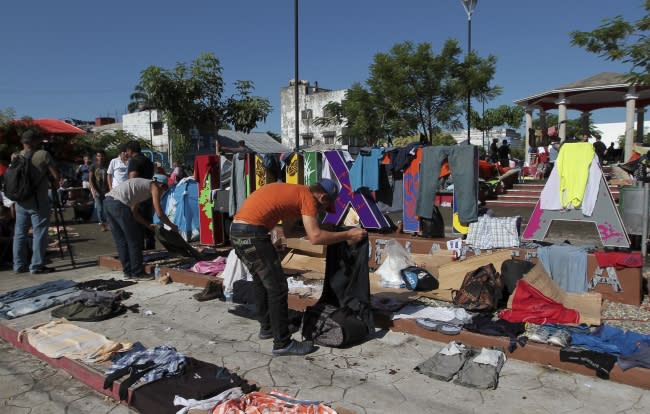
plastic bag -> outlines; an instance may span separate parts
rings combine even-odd
[[[401,275],[401,270],[411,266],[415,266],[415,263],[406,249],[398,242],[394,240],[389,240],[385,248],[386,258],[375,272],[381,277],[380,281],[383,286],[396,287],[400,287],[404,285]]]

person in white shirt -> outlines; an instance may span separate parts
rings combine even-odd
[[[116,187],[120,184],[128,179],[128,157],[125,144],[121,144],[119,147],[119,155],[110,161],[107,171],[107,177],[108,187],[109,191]]]

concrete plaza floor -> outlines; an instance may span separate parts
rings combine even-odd
[[[227,312],[227,304],[219,301],[198,302],[191,297],[201,289],[177,283],[162,285],[155,281],[147,281],[125,288],[134,294],[125,304],[139,304],[140,312],[127,314],[99,323],[75,323],[116,340],[142,342],[145,346],[170,345],[189,356],[226,367],[267,390],[280,389],[300,398],[322,400],[343,411],[358,413],[520,413],[549,413],[564,412],[587,413],[650,413],[650,394],[647,390],[511,359],[503,366],[497,390],[477,390],[433,379],[414,371],[414,367],[435,354],[446,344],[403,333],[378,331],[374,338],[360,345],[346,349],[321,348],[307,357],[272,357],[271,342],[257,339],[258,323]],[[52,368],[34,357],[14,349],[4,341],[0,341],[0,413],[122,413],[130,410],[90,389],[60,370]],[[0,293],[57,279],[88,280],[98,278],[121,277],[121,272],[112,272],[95,265],[97,256],[115,253],[110,233],[100,233],[97,224],[71,224],[71,231],[80,235],[71,239],[77,268],[71,269],[69,258],[54,257],[51,265],[57,268],[57,272],[49,275],[14,275],[7,268],[0,270]],[[0,323],[16,331],[50,320],[50,310],[40,312]]]

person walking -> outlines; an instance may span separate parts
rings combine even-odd
[[[84,154],[83,159],[83,164],[79,165],[76,171],[77,177],[81,180],[82,186],[85,190],[90,188],[89,179],[89,174],[92,163],[90,156]]]
[[[258,335],[260,339],[273,339],[272,355],[306,355],[314,350],[313,343],[309,341],[300,342],[291,339],[288,321],[288,285],[280,260],[271,239],[271,230],[282,220],[285,237],[302,235],[296,229],[297,222],[301,219],[307,239],[314,245],[327,245],[346,241],[356,243],[367,237],[367,232],[359,227],[339,232],[333,232],[322,230],[317,219],[319,212],[331,211],[338,194],[338,187],[332,180],[322,179],[316,184],[309,186],[290,184],[278,182],[262,186],[247,197],[239,211],[235,214],[230,230],[231,243],[236,253],[254,277],[257,316],[260,323],[260,330]]]
[[[95,156],[95,161],[91,167],[89,175],[90,190],[93,196],[96,215],[102,232],[108,231],[104,208],[104,201],[106,193],[109,191],[107,175],[107,169],[105,161],[105,156],[102,151],[98,151]]]
[[[599,161],[599,162],[602,166],[607,151],[607,147],[601,140],[601,136],[599,135],[595,135],[595,142],[592,144],[595,152],[598,157]]]
[[[133,139],[126,144],[126,152],[129,157],[128,170],[128,178],[141,178],[150,179],[154,176],[155,170],[155,165],[149,158],[142,153],[140,143]],[[145,250],[151,250],[155,249],[155,233],[146,226],[142,228],[144,235],[142,248]],[[140,215],[151,219],[153,215],[153,207],[150,199],[140,204]]]
[[[167,217],[162,208],[160,200],[167,187],[167,176],[157,173],[152,179],[138,178],[131,178],[107,193],[104,202],[106,216],[111,227],[114,240],[125,278],[130,279],[149,280],[153,279],[153,275],[145,273],[144,269],[142,243],[143,235],[142,228],[146,227],[152,230],[156,227],[152,222],[152,216],[144,217],[139,213],[139,207],[143,202],[151,201],[154,209],[161,222],[169,227],[174,231],[178,232],[178,227]]]
[[[108,189],[109,191],[128,179],[128,165],[129,157],[127,153],[126,144],[119,144],[119,152],[118,156],[110,161],[107,171],[107,177]]]
[[[503,139],[501,145],[498,149],[499,162],[501,167],[504,168],[509,168],[510,164],[509,163],[511,150],[507,140]]]
[[[492,143],[491,143],[489,148],[490,152],[490,156],[491,162],[495,164],[497,163],[499,158],[498,153],[498,138],[493,138]]]
[[[16,217],[13,246],[13,269],[15,273],[24,273],[28,271],[34,274],[41,274],[53,272],[53,268],[45,266],[49,224],[51,207],[48,193],[49,185],[48,172],[55,183],[59,181],[59,175],[52,157],[47,151],[39,149],[42,141],[41,137],[35,131],[29,130],[22,134],[20,142],[24,146],[20,154],[28,158],[32,165],[31,171],[32,175],[31,179],[35,186],[33,196],[25,200],[15,202],[15,213]],[[31,224],[32,230],[32,251],[31,262],[28,257],[29,250],[28,246],[29,228]]]

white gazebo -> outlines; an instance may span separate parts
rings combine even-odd
[[[604,72],[585,79],[515,101],[519,105],[524,107],[526,114],[526,150],[528,150],[534,110],[539,110],[542,131],[546,128],[546,111],[557,108],[559,127],[558,136],[563,141],[566,137],[566,128],[567,110],[575,110],[587,113],[598,109],[622,107],[626,108],[625,118],[626,122],[625,135],[625,159],[628,159],[632,152],[634,141],[635,115],[638,134],[643,134],[643,129],[645,108],[650,102],[650,85],[634,85],[626,81],[626,76],[622,74],[609,72]]]

